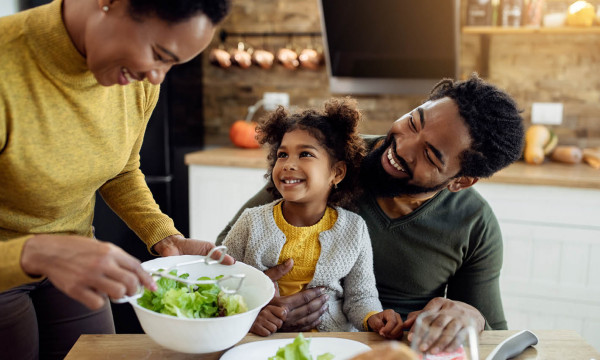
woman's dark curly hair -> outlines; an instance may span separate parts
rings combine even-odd
[[[453,99],[458,106],[460,115],[466,123],[472,140],[471,148],[461,153],[461,170],[457,176],[466,176],[486,178],[520,158],[524,144],[524,127],[522,118],[515,102],[507,93],[479,78],[476,73],[467,80],[463,81],[454,81],[450,79],[445,79],[439,82],[432,90],[428,100],[435,100],[447,97]]]
[[[205,14],[210,20],[215,25],[219,24],[229,12],[231,7],[231,0],[129,0],[129,13],[132,18],[137,19],[154,16],[168,23],[173,24],[187,20],[201,13]]]
[[[361,114],[357,107],[356,100],[350,98],[334,99],[325,102],[324,111],[308,110],[290,115],[281,105],[257,125],[257,138],[260,144],[267,144],[269,152],[268,156],[269,168],[265,176],[271,182],[267,189],[277,198],[281,197],[273,183],[272,172],[277,160],[277,151],[285,134],[297,129],[304,130],[314,136],[328,153],[331,165],[343,160],[347,166],[345,178],[338,184],[337,189],[332,189],[328,199],[328,205],[352,208],[351,201],[358,196],[358,174],[361,162],[365,154],[365,145],[357,130],[358,124],[361,119]]]

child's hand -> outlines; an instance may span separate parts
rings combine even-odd
[[[369,327],[375,332],[379,333],[382,336],[389,339],[394,339],[398,338],[402,336],[403,332],[402,326],[403,322],[400,315],[393,310],[388,309],[376,314],[375,314],[368,318],[367,322]]]
[[[258,315],[251,328],[250,332],[260,336],[268,336],[280,329],[286,319],[287,315],[287,311],[282,307],[274,305],[268,305],[262,309]]]

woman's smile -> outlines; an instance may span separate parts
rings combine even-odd
[[[138,79],[134,77],[130,71],[126,68],[125,67],[121,67],[119,75],[118,83],[121,85],[126,85],[134,81],[138,80]]]

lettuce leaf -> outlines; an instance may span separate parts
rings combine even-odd
[[[232,315],[246,312],[248,309],[244,299],[241,295],[237,294],[227,294],[221,291],[218,296],[218,302],[221,310],[223,310],[225,316],[230,316]]]
[[[324,353],[326,354],[319,355],[317,356],[317,360],[333,360],[335,356],[329,353]]]
[[[219,287],[215,284],[207,284],[197,285],[196,290],[191,286],[185,284],[171,279],[163,278],[157,280],[157,290],[153,292],[146,289],[143,294],[137,301],[140,306],[156,312],[183,318],[206,318],[233,315],[247,311],[247,306],[243,297],[240,294],[228,295],[220,291]],[[190,275],[186,273],[178,276],[181,278],[187,279]],[[168,273],[177,277],[176,269]],[[197,280],[210,280],[210,277],[201,277]],[[214,278],[219,279],[222,275]]]
[[[310,343],[310,339],[305,339],[301,332],[293,341],[293,342],[282,347],[278,349],[274,357],[269,357],[268,360],[314,360],[309,350]],[[327,353],[317,356],[317,360],[330,360],[334,359],[334,355]]]

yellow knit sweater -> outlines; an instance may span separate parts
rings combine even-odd
[[[0,291],[32,281],[21,269],[20,260],[23,244],[33,234],[74,234],[91,237],[95,194],[98,189],[109,205],[149,247],[167,236],[179,233],[170,218],[161,213],[151,194],[139,169],[139,152],[147,122],[158,98],[159,88],[147,82],[136,82],[126,86],[104,87],[98,84],[93,75],[87,68],[85,58],[76,50],[64,26],[61,13],[62,0],[56,0],[52,3],[0,19],[0,172]]]
[[[311,226],[301,227],[297,227],[288,223],[283,216],[282,207],[283,202],[279,202],[273,209],[273,213],[275,222],[279,228],[286,236],[286,241],[282,248],[278,263],[281,264],[290,258],[294,258],[294,267],[278,281],[279,295],[285,296],[297,293],[303,290],[306,285],[313,279],[318,260],[320,256],[321,250],[319,239],[319,234],[324,231],[331,229],[336,223],[338,214],[335,209],[328,206],[323,216],[319,222]],[[367,319],[379,311],[371,311],[363,318],[363,329],[368,331]],[[312,329],[313,333],[318,330]]]
[[[302,290],[313,278],[321,250],[319,239],[319,234],[324,231],[329,230],[335,223],[337,219],[337,212],[332,207],[327,207],[325,213],[319,222],[311,226],[301,227],[297,227],[290,224],[285,220],[282,211],[282,201],[273,208],[275,222],[280,229],[286,236],[286,243],[284,244],[279,257],[279,263],[284,263],[288,258],[293,258],[294,262],[294,266],[291,271],[282,277],[278,282],[279,291],[282,296],[294,294]]]

